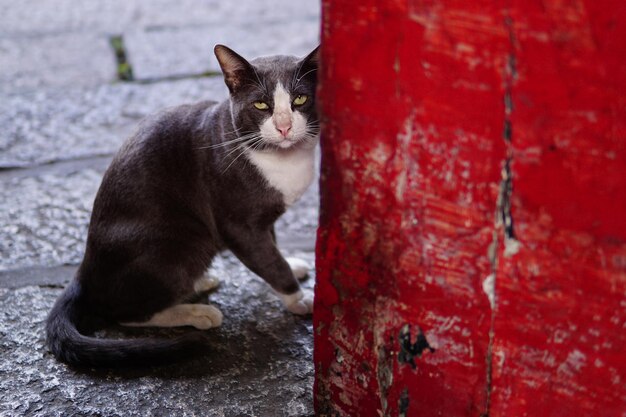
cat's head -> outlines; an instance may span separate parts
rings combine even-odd
[[[276,148],[287,149],[297,145],[310,144],[316,141],[319,125],[315,102],[315,95],[317,80],[318,56],[318,48],[302,59],[290,56],[275,56],[258,58],[248,61],[224,45],[216,45],[215,53],[224,75],[225,82],[229,90],[234,127],[238,136],[249,138],[250,146],[257,148]]]

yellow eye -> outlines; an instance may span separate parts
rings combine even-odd
[[[261,110],[265,110],[269,109],[269,107],[267,103],[259,101],[255,102],[254,103],[254,107],[257,109]]]
[[[299,95],[293,100],[293,104],[297,106],[301,106],[302,105],[307,101],[308,97],[305,95]]]

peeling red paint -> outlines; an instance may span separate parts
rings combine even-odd
[[[322,54],[320,97],[323,120],[320,230],[318,234],[315,321],[316,411],[321,416],[480,416],[590,415],[595,406],[606,416],[626,413],[625,367],[626,255],[626,144],[626,7],[622,1],[545,0],[467,1],[416,0],[339,2],[323,1]],[[503,167],[514,185],[511,193],[502,179]],[[514,222],[505,230],[499,219]]]

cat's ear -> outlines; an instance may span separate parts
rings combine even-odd
[[[315,71],[318,69],[319,59],[319,53],[320,47],[318,46],[310,53],[307,56],[300,60],[299,64],[299,72],[300,76],[306,76],[307,74],[311,74],[316,77]]]
[[[248,61],[226,46],[217,44],[214,49],[214,52],[224,75],[225,82],[231,93],[231,94],[235,92],[242,86],[244,82],[254,71],[253,67]]]

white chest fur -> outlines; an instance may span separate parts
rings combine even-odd
[[[315,159],[315,147],[308,149],[303,148],[272,151],[251,151],[248,155],[249,159],[260,171],[271,186],[282,193],[284,202],[288,206],[292,204],[299,199],[314,179]]]

